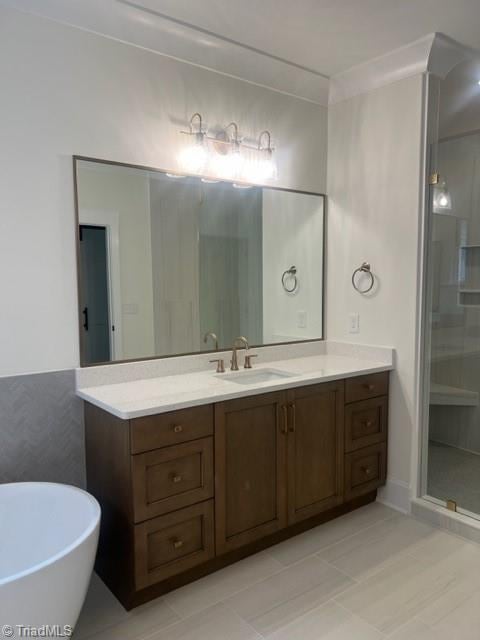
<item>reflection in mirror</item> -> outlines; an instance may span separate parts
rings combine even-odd
[[[79,222],[79,281],[82,364],[166,356],[229,348],[237,336],[245,335],[252,346],[323,338],[323,285],[324,199],[322,195],[259,187],[239,188],[228,182],[206,182],[197,177],[175,177],[163,172],[76,158],[77,206]]]

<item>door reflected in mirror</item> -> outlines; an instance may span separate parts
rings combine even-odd
[[[230,348],[236,336],[247,335],[251,346],[319,339],[323,337],[324,206],[323,195],[257,186],[239,188],[228,182],[207,182],[198,177],[174,177],[160,171],[76,158],[75,164],[79,234],[79,298],[82,365],[113,361],[168,356]]]

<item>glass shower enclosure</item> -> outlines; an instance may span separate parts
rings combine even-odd
[[[440,85],[438,105],[438,139],[432,150],[432,178],[428,232],[427,300],[425,317],[427,341],[426,365],[429,396],[428,431],[423,453],[425,497],[451,509],[480,519],[480,63],[475,60],[457,66]]]

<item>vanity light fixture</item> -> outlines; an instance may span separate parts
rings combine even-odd
[[[257,169],[259,175],[257,179],[261,181],[273,178],[276,173],[276,166],[273,157],[273,149],[271,145],[271,135],[269,131],[265,129],[259,136],[258,145],[258,149],[260,156],[258,160]],[[265,147],[261,140],[266,138],[267,142]]]
[[[260,183],[276,178],[277,170],[273,155],[274,150],[271,144],[271,133],[266,129],[259,134],[257,145],[247,144],[240,139],[238,123],[232,121],[214,137],[207,134],[203,127],[203,122],[201,114],[197,112],[189,120],[189,131],[180,131],[194,139],[179,155],[179,162],[186,172],[199,174],[204,173],[211,177],[202,179],[206,182],[218,180],[239,180],[234,186],[238,188],[248,188],[248,185],[240,187],[242,181]]]
[[[243,156],[241,152],[241,145],[237,123],[231,122],[223,130],[218,133],[212,143],[214,152],[211,157],[210,169],[209,173],[220,177],[224,179],[234,179],[242,174]],[[229,132],[229,129],[234,130],[231,136]]]
[[[195,173],[201,173],[204,169],[207,163],[208,158],[207,139],[206,131],[203,130],[203,123],[201,113],[194,113],[189,122],[189,131],[181,131],[183,133],[193,137],[193,141],[181,153],[179,159],[181,164],[188,172]]]
[[[271,145],[271,135],[268,130],[264,130],[259,134],[257,146],[253,148],[254,150],[249,161],[246,166],[245,176],[246,180],[257,183],[261,183],[275,178],[277,171],[275,162],[273,156],[274,149]]]

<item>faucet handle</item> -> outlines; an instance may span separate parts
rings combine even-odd
[[[251,369],[252,367],[251,359],[259,356],[257,355],[259,354],[246,354],[245,357],[244,368],[247,369]]]
[[[216,372],[219,373],[224,373],[225,371],[224,362],[223,358],[219,358],[221,359],[215,359],[208,361],[211,363],[216,363],[217,365]]]

